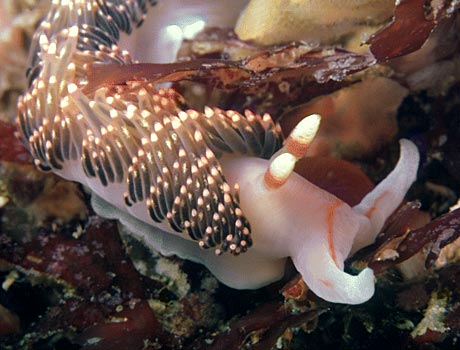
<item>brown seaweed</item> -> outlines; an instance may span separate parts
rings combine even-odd
[[[331,81],[341,81],[348,75],[362,70],[373,64],[374,60],[370,55],[350,52],[337,48],[311,49],[300,44],[293,44],[269,50],[264,50],[240,61],[232,61],[208,58],[201,58],[193,60],[166,64],[148,63],[140,63],[129,65],[91,65],[87,72],[89,83],[84,88],[84,92],[88,94],[103,86],[122,85],[129,81],[140,81],[152,83],[173,82],[188,80],[196,82],[203,82],[208,85],[223,89],[242,89],[249,92],[254,89],[259,89],[267,84],[275,82],[279,83],[286,79],[304,79],[311,82],[322,84]]]
[[[192,346],[194,350],[212,350],[229,349],[227,350],[249,349],[253,350],[260,349],[270,349],[288,327],[298,327],[317,318],[325,310],[319,310],[311,309],[294,315],[285,304],[274,302],[263,304],[247,315],[230,323],[228,331],[220,333],[216,337],[209,339],[205,343],[202,339],[198,339],[196,346]],[[251,343],[251,334],[253,334],[256,341]],[[212,345],[205,345],[209,343]]]
[[[374,257],[369,264],[376,272],[381,272],[385,269],[400,263],[406,260],[425,249],[427,254],[426,259],[426,268],[432,267],[442,248],[460,237],[460,208],[445,214],[420,228],[410,229],[410,221],[412,218],[419,219],[414,217],[418,214],[407,214],[408,210],[403,208],[405,213],[396,214],[394,219],[399,221],[400,230],[395,232],[395,229],[387,230],[388,234],[384,234],[379,238],[386,237],[386,242],[377,249]],[[395,254],[391,259],[381,259],[379,253],[387,248],[390,245]],[[401,219],[401,215],[406,217],[407,220]],[[402,220],[404,226],[400,225]]]
[[[391,23],[373,35],[368,41],[370,45],[370,50],[379,62],[383,62],[398,57],[409,54],[421,48],[442,17],[451,16],[458,8],[460,4],[456,1],[452,1],[428,2],[424,0],[403,0],[398,2],[395,10],[394,17]]]

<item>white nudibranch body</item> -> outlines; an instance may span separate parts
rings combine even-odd
[[[50,13],[37,30],[31,52],[29,76],[30,88],[18,102],[18,124],[20,136],[42,170],[50,170],[67,179],[80,182],[91,191],[93,209],[102,216],[120,220],[132,234],[152,249],[168,256],[175,255],[204,264],[220,281],[234,288],[258,288],[283,277],[286,260],[290,258],[312,291],[328,301],[355,304],[368,300],[374,293],[373,272],[365,268],[356,277],[344,272],[344,260],[353,252],[373,242],[387,217],[398,207],[415,178],[419,160],[417,148],[410,141],[401,140],[401,156],[394,170],[356,206],[351,207],[333,195],[317,187],[293,171],[295,163],[304,156],[319,126],[321,117],[313,114],[300,122],[283,144],[280,128],[268,115],[260,116],[245,110],[244,116],[236,112],[206,107],[203,113],[178,108],[182,97],[171,89],[157,89],[149,82],[127,82],[123,85],[98,88],[95,92],[85,93],[87,64],[132,64],[130,56],[116,47],[120,31],[130,32],[132,25],[140,24],[147,8],[142,0],[131,1],[124,6],[80,1],[58,0],[52,2]]]
[[[296,173],[292,173],[282,186],[275,189],[268,187],[264,180],[265,174],[270,165],[270,161],[251,157],[237,157],[222,161],[224,172],[230,183],[238,183],[240,187],[240,205],[251,225],[253,245],[247,252],[236,257],[228,254],[217,256],[212,251],[200,249],[195,243],[151,226],[113,207],[97,196],[93,197],[93,208],[103,216],[121,220],[135,235],[149,246],[167,256],[174,255],[204,264],[220,281],[232,287],[242,289],[255,289],[283,278],[286,260],[289,256],[307,284],[314,293],[326,300],[339,303],[358,304],[367,301],[374,294],[374,276],[371,269],[366,268],[356,276],[344,272],[344,261],[350,253],[373,243],[385,220],[400,204],[416,176],[419,159],[417,147],[409,140],[401,140],[401,155],[395,169],[371,192],[357,205],[352,207],[331,194],[317,187]]]

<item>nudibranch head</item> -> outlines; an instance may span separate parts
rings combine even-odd
[[[166,255],[176,255],[205,264],[221,281],[235,288],[256,288],[282,278],[286,259],[290,257],[310,288],[321,297],[334,302],[360,303],[371,297],[374,288],[372,271],[367,269],[354,277],[344,272],[344,261],[352,251],[373,242],[385,219],[400,203],[415,177],[418,164],[418,151],[410,141],[401,141],[401,158],[394,171],[356,206],[352,208],[333,195],[315,186],[294,172],[295,163],[304,156],[319,126],[320,116],[312,115],[300,122],[283,144],[280,127],[267,115],[260,116],[249,111],[241,113],[206,107],[202,112],[184,109],[184,99],[174,89],[158,88],[148,81],[128,81],[123,84],[101,86],[88,93],[84,88],[88,83],[87,67],[96,64],[131,64],[130,54],[116,47],[120,31],[130,32],[132,27],[140,24],[147,9],[143,0],[125,2],[124,6],[102,1],[54,0],[48,16],[37,30],[32,47],[29,72],[30,88],[18,102],[20,135],[41,169],[52,171],[67,179],[80,182],[92,192],[92,206],[101,215],[119,220],[148,246]]]

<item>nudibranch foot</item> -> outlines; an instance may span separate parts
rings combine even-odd
[[[91,206],[97,214],[105,218],[118,220],[127,234],[143,243],[149,249],[156,254],[159,253],[163,256],[168,257],[175,256],[204,265],[219,281],[235,289],[256,289],[277,281],[283,277],[285,272],[285,258],[272,258],[251,254],[252,248],[243,254],[236,256],[228,254],[216,255],[213,251],[202,249],[194,242],[169,233],[157,227],[148,224],[109,203],[94,193],[91,198]]]

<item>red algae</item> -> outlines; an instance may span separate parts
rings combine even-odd
[[[49,308],[33,326],[36,331],[56,331],[70,327],[76,331],[82,332],[77,341],[84,343],[91,337],[99,337],[101,346],[120,344],[120,338],[124,341],[121,346],[133,349],[142,349],[144,340],[154,342],[155,339],[163,337],[163,331],[147,303],[146,299],[150,294],[149,289],[159,287],[151,282],[144,281],[144,277],[136,270],[126,254],[117,232],[116,223],[92,217],[83,235],[77,240],[70,234],[43,232],[26,244],[18,245],[12,240],[2,240],[0,251],[3,263],[12,264],[27,273],[41,275],[43,279],[47,277],[59,283],[63,283],[69,297],[63,296],[63,300]],[[134,332],[137,337],[120,337],[121,332]],[[101,349],[94,345],[87,349]],[[123,322],[114,322],[115,319],[126,320]]]
[[[164,345],[167,341],[172,344],[172,339],[167,340],[161,329],[161,326],[155,317],[152,310],[146,301],[144,300],[111,316],[108,320],[86,328],[75,340],[77,343],[82,345],[81,349],[88,350],[102,350],[109,349],[114,350],[137,349],[144,349],[149,348],[149,341],[151,346],[161,338]],[[162,346],[162,348],[167,348],[167,346]]]
[[[210,338],[205,342],[201,338],[193,348],[197,350],[205,349],[210,350],[226,349],[235,350],[243,348],[248,349],[266,349],[271,348],[276,341],[288,327],[297,327],[318,317],[324,311],[316,310],[310,310],[296,314],[292,314],[285,305],[273,302],[262,305],[249,314],[229,324],[229,330],[220,334],[214,338]],[[254,339],[249,336],[254,334]],[[256,340],[253,344],[251,340]],[[207,343],[211,345],[204,345]]]
[[[421,48],[440,20],[444,17],[451,16],[459,6],[458,2],[443,1],[433,2],[427,8],[425,0],[406,0],[399,2],[396,6],[393,21],[384,28],[373,35],[368,41],[371,51],[378,61],[386,61],[398,57],[409,54]]]
[[[4,121],[0,120],[0,161],[4,161],[13,162],[20,164],[31,164],[31,157],[28,151],[20,141],[16,138],[15,134],[16,128],[15,126]]]
[[[327,191],[333,194],[351,206],[358,204],[364,196],[374,188],[374,185],[367,175],[356,165],[347,161],[330,157],[308,157],[299,161],[295,168],[296,172],[314,184]]]

